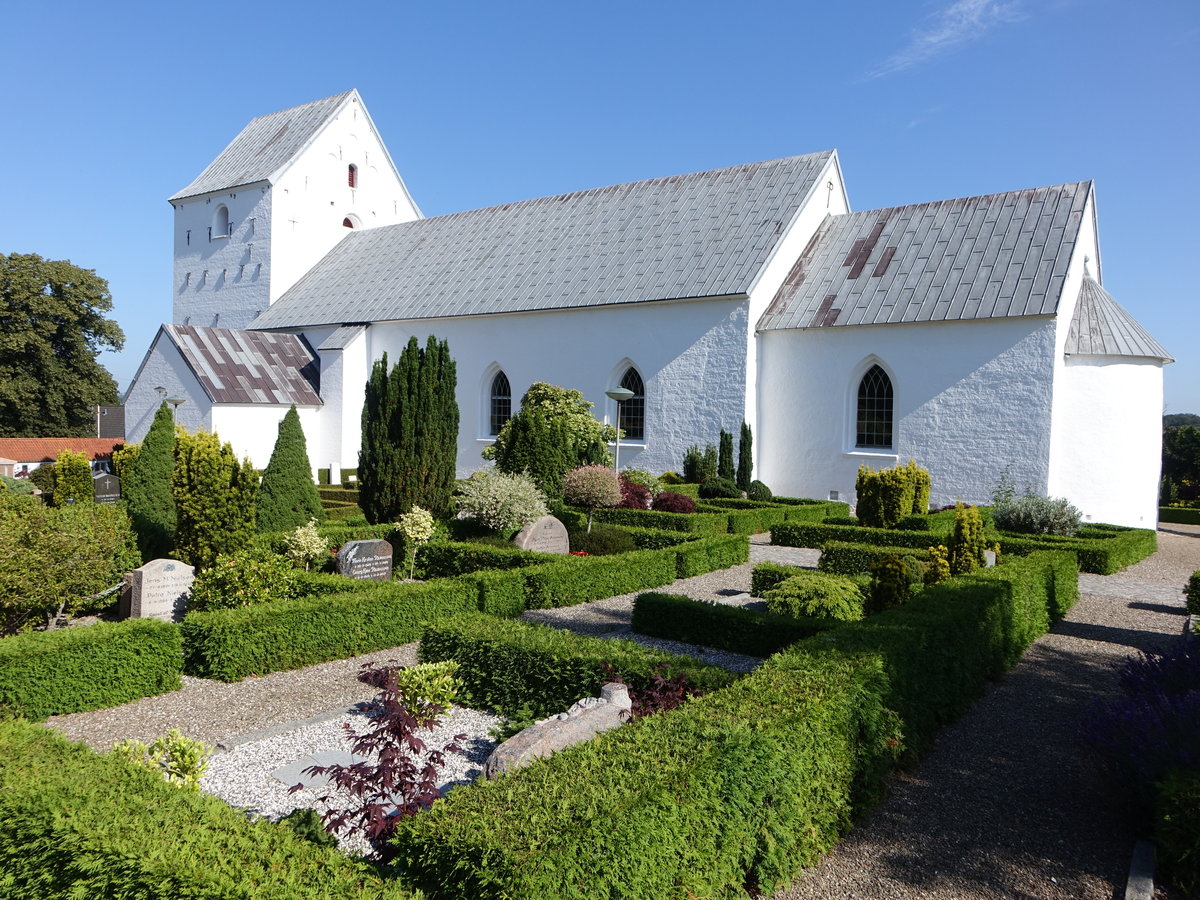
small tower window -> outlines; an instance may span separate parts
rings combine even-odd
[[[498,435],[503,426],[511,417],[511,410],[512,404],[510,383],[504,371],[498,371],[492,380],[490,394],[490,434]]]
[[[631,391],[633,396],[619,404],[618,426],[624,433],[627,438],[634,440],[643,440],[645,435],[644,423],[645,413],[645,391],[643,379],[634,367],[629,367],[621,380],[620,386]]]
[[[859,384],[857,398],[856,447],[890,449],[893,444],[893,388],[889,377],[880,366],[874,365],[865,374]]]
[[[350,164],[348,167],[348,186],[351,188],[356,188],[358,179],[358,169],[356,165]]]
[[[349,216],[343,219],[342,225],[347,228],[354,229],[355,225],[353,221]]]
[[[231,232],[231,226],[228,208],[224,204],[220,204],[214,212],[212,226],[210,234],[210,239],[224,238],[230,236]]]

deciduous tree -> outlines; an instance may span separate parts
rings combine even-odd
[[[47,260],[35,254],[0,254],[0,437],[95,435],[94,405],[118,403],[117,383],[95,357],[102,350],[120,350],[125,342],[122,330],[104,315],[113,307],[107,283],[92,270],[76,267],[68,261]]]

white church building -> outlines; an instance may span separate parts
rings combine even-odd
[[[621,405],[621,465],[654,471],[679,470],[684,451],[748,422],[754,430],[755,475],[779,494],[849,500],[860,464],[880,468],[914,459],[932,473],[933,503],[987,502],[1003,470],[1017,486],[1070,499],[1090,520],[1152,528],[1156,520],[1165,350],[1102,287],[1094,187],[1085,182],[851,213],[836,150],[423,218],[355,90],[252,120],[195,180],[171,197],[174,219],[173,321],[161,326],[125,398],[128,437],[141,441],[162,398],[176,402],[178,423],[214,431],[261,467],[267,464],[283,413],[297,405],[314,467],[357,465],[364,386],[372,363],[386,353],[394,361],[411,336],[445,338],[458,367],[460,475],[487,465],[480,456],[530,384],[538,380],[581,390],[602,418],[617,423],[619,410],[604,392],[625,385],[635,396]]]

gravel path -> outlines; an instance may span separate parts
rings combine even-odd
[[[1073,740],[1082,711],[1093,698],[1111,695],[1116,688],[1112,667],[1133,651],[1159,646],[1180,633],[1184,619],[1181,589],[1191,572],[1200,569],[1200,527],[1174,526],[1160,533],[1158,554],[1111,577],[1081,575],[1081,600],[1064,621],[1036,642],[1019,664],[943,734],[915,770],[897,776],[890,797],[814,868],[772,900],[908,898],[1076,898],[1108,900],[1122,892],[1134,835]],[[375,693],[355,677],[364,661],[415,663],[415,643],[380,652],[231,684],[187,678],[183,690],[110,709],[51,718],[47,724],[102,751],[121,738],[150,739],[173,727],[209,743],[224,742],[231,751],[215,756],[204,786],[231,802],[274,816],[318,795],[309,789],[292,797],[271,773],[282,765],[345,745],[340,725],[353,719],[347,709]],[[710,601],[746,604],[753,564],[766,559],[813,567],[817,551],[769,546],[765,535],[752,538],[750,563],[674,583],[663,589]],[[531,611],[524,618],[599,636],[633,638],[629,625],[634,593],[567,609]],[[470,711],[457,711],[446,735],[462,729],[479,738],[469,758],[458,760],[444,778],[450,782],[467,777],[491,749],[482,737],[492,725]],[[745,670],[759,660],[704,648],[686,648],[702,659]],[[304,726],[278,733],[280,725],[306,719]],[[649,641],[677,653],[684,645]]]
[[[1081,575],[1081,600],[1063,622],[1037,641],[1003,681],[992,687],[959,721],[946,728],[918,767],[897,777],[888,798],[830,854],[772,900],[831,900],[1045,898],[1106,900],[1123,895],[1135,835],[1107,786],[1074,741],[1084,711],[1092,699],[1116,695],[1115,665],[1136,651],[1161,646],[1181,634],[1184,618],[1181,590],[1191,572],[1200,569],[1200,529],[1172,525],[1172,532],[1160,532],[1158,554],[1113,576]]]

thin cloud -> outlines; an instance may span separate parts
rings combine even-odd
[[[923,63],[956,47],[978,39],[997,27],[1024,19],[1019,0],[956,0],[948,6],[931,15],[927,28],[914,30],[909,44],[878,67],[865,75],[862,81],[893,74]]]

